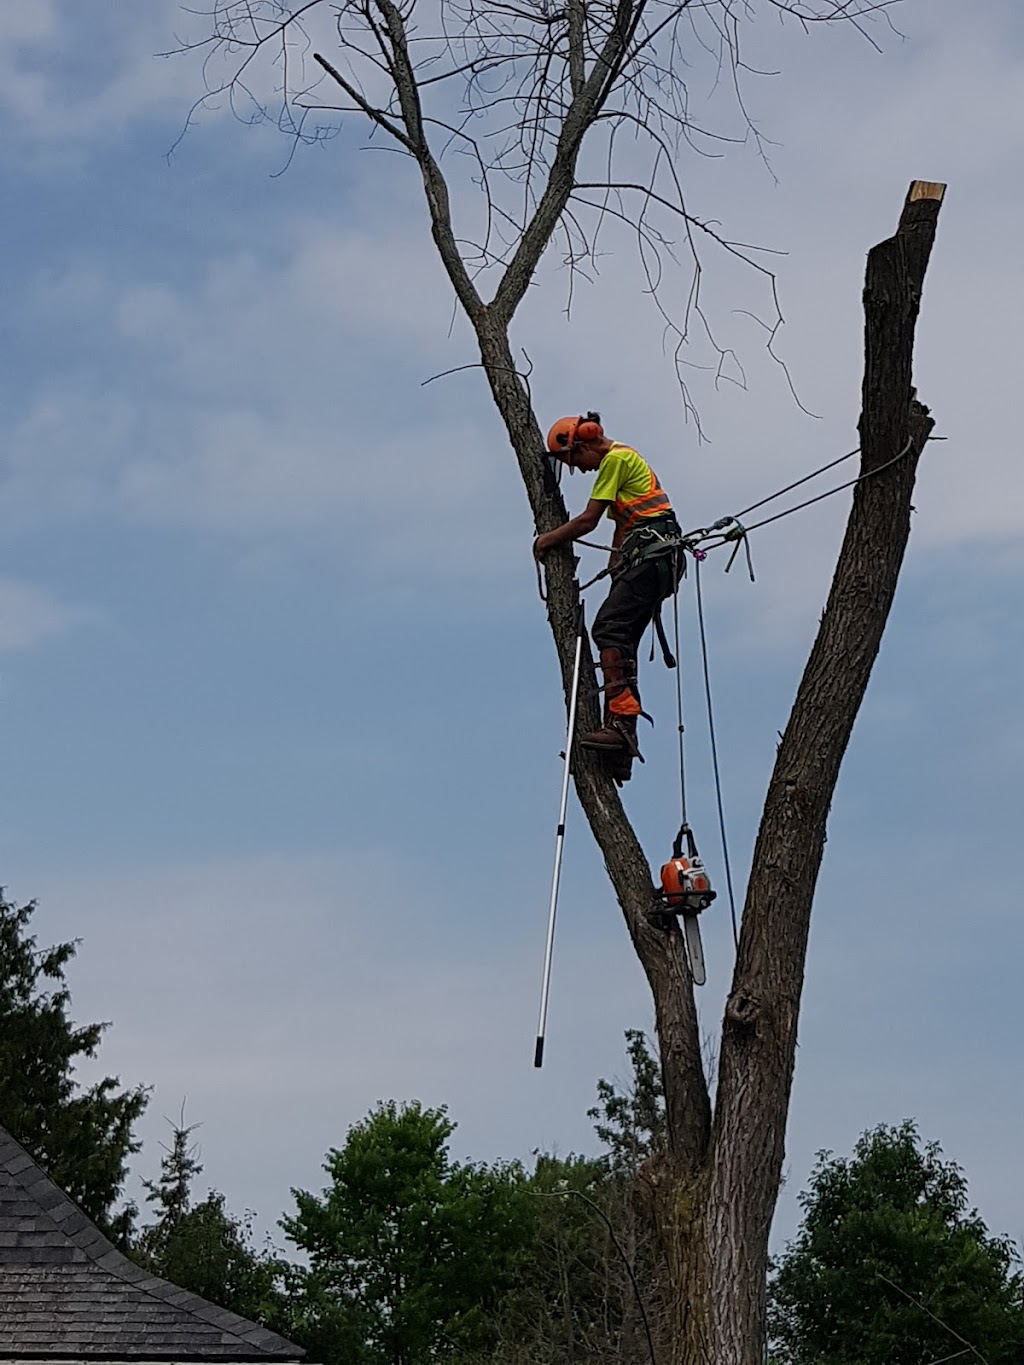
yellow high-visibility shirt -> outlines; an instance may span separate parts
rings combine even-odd
[[[591,494],[592,499],[609,502],[608,515],[615,520],[621,530],[629,529],[641,518],[663,515],[671,510],[671,505],[650,466],[635,449],[616,443],[602,459]]]

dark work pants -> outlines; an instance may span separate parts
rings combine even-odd
[[[614,578],[607,597],[595,616],[591,630],[593,641],[598,650],[616,649],[635,666],[641,640],[663,596],[665,581],[656,561],[650,560],[633,569],[629,570]]]

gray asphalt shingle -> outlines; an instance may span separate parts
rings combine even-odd
[[[0,1359],[51,1356],[66,1361],[101,1361],[104,1357],[229,1362],[284,1362],[301,1360],[302,1350],[270,1331],[150,1275],[133,1264],[110,1243],[5,1130],[0,1127]]]

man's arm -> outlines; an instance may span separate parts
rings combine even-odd
[[[537,559],[541,559],[550,550],[556,546],[577,540],[595,530],[610,504],[606,500],[590,499],[583,512],[554,529],[537,537],[534,543],[534,554]]]

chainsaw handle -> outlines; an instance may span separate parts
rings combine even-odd
[[[677,858],[683,856],[683,844],[685,838],[687,857],[694,858],[698,856],[698,852],[692,830],[688,824],[684,822],[681,826],[676,836],[673,844],[672,857]]]

